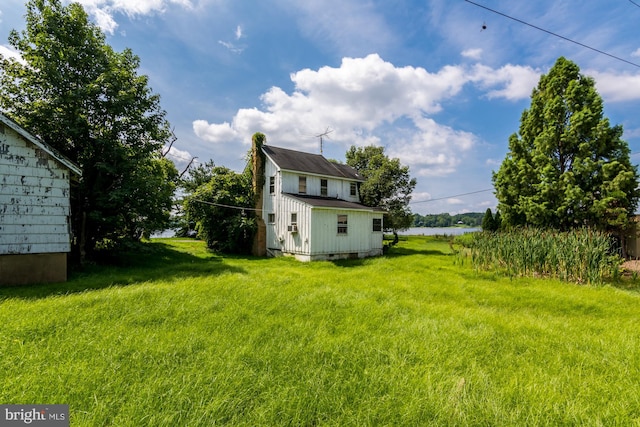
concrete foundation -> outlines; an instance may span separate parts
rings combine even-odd
[[[0,286],[7,285],[20,285],[38,283],[63,282],[67,280],[67,253],[50,253],[48,254],[32,254],[0,255]]]

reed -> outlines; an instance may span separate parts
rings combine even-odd
[[[536,276],[551,277],[570,282],[594,284],[600,284],[609,278],[616,278],[619,274],[620,257],[611,253],[612,242],[610,236],[603,232],[585,228],[564,232],[531,228],[524,228],[496,233],[484,232],[474,234],[473,239],[461,243],[469,249],[464,254],[471,257],[472,263],[477,269],[502,271],[511,277],[518,276],[532,277]]]

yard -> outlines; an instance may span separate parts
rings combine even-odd
[[[269,259],[218,256],[207,251],[201,241],[170,239],[153,240],[144,252],[120,259],[117,267],[94,266],[71,276],[69,283],[18,288],[0,288],[0,403],[69,403],[72,426],[329,425],[445,425],[640,425],[640,295],[637,286],[580,286],[547,279],[511,279],[473,269],[468,262],[451,253],[447,242],[428,237],[410,237],[384,257],[336,262],[301,263],[289,258]]]

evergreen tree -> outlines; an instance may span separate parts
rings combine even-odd
[[[492,212],[490,208],[487,208],[487,209],[484,216],[482,220],[482,227],[483,231],[494,231],[497,229]]]
[[[622,128],[618,126],[611,127],[607,118],[603,117],[603,103],[595,88],[594,80],[581,74],[577,65],[561,56],[547,75],[542,76],[531,97],[531,107],[522,113],[519,132],[510,137],[508,154],[493,179],[503,223],[510,226],[531,225],[565,230],[576,227],[588,226],[620,234],[628,224],[629,216],[634,213],[639,197],[637,168],[631,164],[628,145],[622,138]]]

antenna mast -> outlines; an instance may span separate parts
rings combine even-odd
[[[328,135],[334,131],[328,127],[327,127],[325,131],[322,133],[314,136],[317,138],[319,138],[320,146],[320,153],[322,156],[323,152],[323,137],[327,137],[328,139]]]

